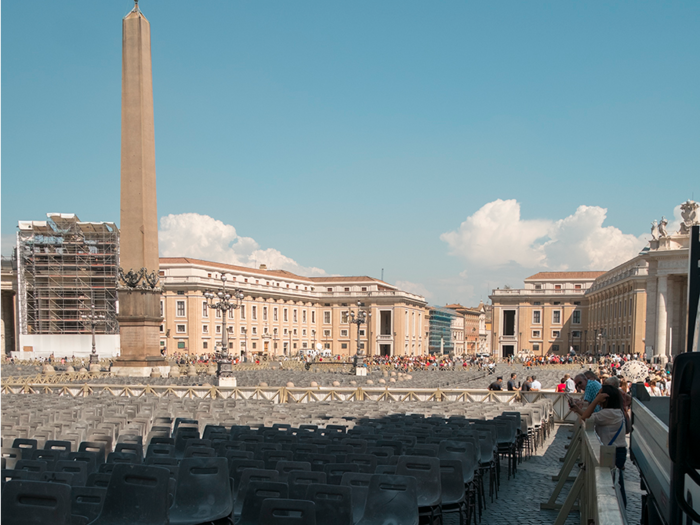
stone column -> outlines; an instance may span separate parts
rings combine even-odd
[[[665,274],[657,277],[657,308],[656,331],[656,338],[654,351],[654,355],[660,359],[663,365],[667,360],[667,337],[668,317],[667,312],[668,278]]]
[[[11,328],[5,319],[6,316],[5,311],[5,294],[0,291],[0,350],[3,354],[7,352],[6,345],[6,338],[5,333]]]
[[[150,25],[137,6],[123,19],[122,60],[122,122],[121,147],[120,260],[120,280],[118,289],[120,334],[120,357],[113,366],[113,372],[119,375],[150,376],[152,366],[161,367],[161,373],[167,373],[166,361],[160,356],[159,339],[161,289],[159,285],[159,265],[153,104],[151,62]]]

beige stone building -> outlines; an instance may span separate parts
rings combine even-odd
[[[646,283],[648,276],[648,262],[639,256],[609,271],[597,278],[586,294],[586,299],[589,310],[585,351],[591,354],[621,353],[625,354],[644,353],[646,306]]]
[[[163,318],[159,344],[168,354],[179,353],[199,354],[214,352],[220,342],[224,323],[218,311],[207,309],[203,291],[218,289],[222,283],[220,279],[223,272],[227,277],[227,287],[240,289],[244,297],[240,308],[229,313],[226,324],[229,335],[229,351],[236,357],[243,352],[249,357],[266,354],[270,357],[297,355],[300,350],[328,350],[334,355],[354,355],[357,349],[358,327],[350,322],[350,311],[357,312],[358,305],[369,314],[368,322],[359,326],[359,343],[365,355],[422,355],[427,352],[427,303],[423,297],[403,291],[392,285],[370,277],[303,277],[285,271],[269,270],[263,267],[255,269],[188,258],[160,258],[160,272],[165,291],[161,299]]]
[[[496,357],[506,358],[512,355],[526,354],[543,355],[550,353],[565,354],[571,349],[578,352],[587,347],[589,334],[586,330],[588,319],[588,313],[584,295],[596,279],[606,272],[540,272],[524,280],[524,289],[495,289],[490,297],[493,305],[492,337],[492,347]]]

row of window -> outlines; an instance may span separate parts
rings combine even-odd
[[[562,324],[562,310],[552,310],[552,324]],[[542,324],[542,310],[533,310],[532,315],[532,324]],[[574,310],[571,317],[572,324],[581,324],[581,310]]]
[[[176,324],[176,333],[187,333],[187,325],[183,324]],[[340,337],[349,337],[349,332],[346,328],[340,331]],[[328,338],[332,337],[331,330],[323,330],[323,337]],[[202,327],[202,334],[209,334],[209,325],[205,324]],[[222,325],[215,325],[215,334],[221,334],[222,330]],[[255,336],[259,334],[256,325],[251,328],[251,335]],[[245,326],[240,326],[240,335],[246,335],[247,331]],[[273,336],[279,336],[278,328],[273,328]],[[288,328],[283,328],[283,336],[287,336],[289,332]],[[299,331],[296,328],[291,331],[292,335],[297,336]],[[227,330],[231,335],[234,331],[234,327],[229,326]],[[366,332],[363,328],[359,332],[361,337],[365,336]],[[302,336],[307,337],[307,329],[302,329]],[[263,327],[263,334],[268,334],[269,332],[267,327]],[[160,331],[164,333],[164,325],[161,324]],[[316,330],[311,330],[311,333],[315,338]]]
[[[542,339],[542,331],[538,330],[532,330],[532,339]],[[559,339],[561,336],[561,330],[551,330],[551,339]],[[581,338],[581,331],[577,330],[571,331],[571,337],[575,339],[576,338]]]
[[[615,319],[619,317],[625,317],[632,314],[633,307],[632,298],[618,299],[613,303],[604,305],[596,304],[592,305],[593,316],[594,320],[599,321],[611,317]]]

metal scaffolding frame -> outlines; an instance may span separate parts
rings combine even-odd
[[[119,334],[119,328],[116,318],[117,302],[117,285],[119,254],[119,231],[114,223],[102,222],[81,222],[75,214],[48,213],[48,221],[20,221],[17,237],[17,254],[19,295],[18,302],[21,334],[91,334],[91,323],[81,316],[91,314],[91,303],[95,303],[95,313],[105,315],[105,322],[96,326],[96,334]]]

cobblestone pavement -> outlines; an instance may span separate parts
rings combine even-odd
[[[565,455],[570,433],[572,426],[556,426],[543,448],[539,447],[537,452],[528,460],[524,460],[519,466],[515,477],[507,480],[503,468],[508,464],[503,461],[501,484],[498,498],[492,504],[487,496],[487,503],[482,516],[481,525],[552,525],[557,517],[557,511],[540,510],[539,504],[548,500],[556,484],[551,477],[559,472],[562,464],[559,459]],[[625,471],[625,478],[628,501],[628,524],[633,525],[639,524],[641,516],[641,494],[639,484],[639,476],[636,468],[628,458]],[[579,513],[570,513],[565,525],[579,525],[580,521]],[[568,481],[558,499],[559,504],[563,502],[573,483]],[[446,524],[450,524],[451,520],[445,520]]]

